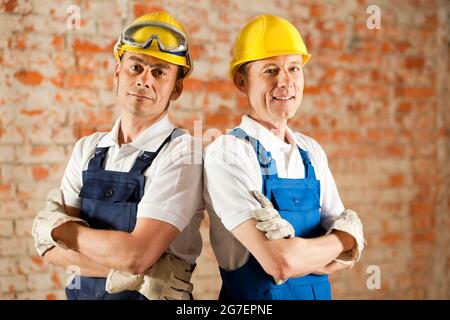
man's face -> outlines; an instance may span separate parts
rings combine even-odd
[[[118,99],[122,112],[134,116],[138,116],[146,118],[156,118],[160,116],[165,112],[170,100],[176,100],[182,92],[182,79],[177,80],[178,66],[148,55],[126,51],[122,57],[121,62],[116,64],[114,73]]]
[[[259,119],[270,123],[284,121],[294,116],[302,100],[304,84],[301,55],[284,55],[258,60],[250,63],[247,69],[247,77],[237,72],[234,79],[235,84],[241,91],[247,95],[251,109],[251,115]]]

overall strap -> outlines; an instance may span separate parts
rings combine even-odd
[[[101,170],[103,166],[103,163],[109,147],[96,147],[94,156],[89,162],[88,166],[88,170]]]
[[[142,155],[137,158],[135,163],[131,169],[130,172],[138,174],[142,174],[152,163],[153,161],[165,145],[167,144],[173,139],[186,133],[176,127],[171,133],[162,143],[155,152],[145,151]]]
[[[266,151],[262,144],[256,139],[248,135],[243,129],[239,128],[235,128],[227,134],[232,135],[239,139],[249,142],[252,146],[257,156],[258,161],[260,166],[261,172],[263,179],[266,179],[272,177],[277,177],[278,175],[275,160],[271,157],[271,153]]]
[[[311,179],[316,180],[316,177],[314,167],[313,167],[307,151],[303,150],[299,147],[298,148],[298,149],[301,155],[303,162],[305,170],[305,179]]]

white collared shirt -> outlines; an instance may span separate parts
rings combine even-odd
[[[259,204],[250,193],[251,190],[262,190],[262,180],[260,166],[255,152],[251,144],[235,137],[230,135],[223,135],[210,144],[205,153],[204,162],[204,198],[210,219],[211,237],[211,244],[221,267],[227,270],[233,270],[243,265],[248,260],[248,252],[242,244],[230,232],[239,225],[253,217],[251,211],[260,208]],[[243,116],[239,127],[252,137],[258,139],[275,160],[279,177],[302,179],[306,177],[303,162],[297,146],[307,151],[315,171],[316,177],[320,182],[321,225],[326,229],[332,218],[338,216],[344,209],[334,179],[328,166],[327,158],[325,153],[317,141],[300,133],[294,133],[287,127],[286,136],[289,143],[282,141],[269,130],[248,116]]]
[[[145,179],[144,194],[138,205],[137,218],[151,218],[167,222],[171,224],[181,231],[169,248],[170,252],[192,264],[200,254],[202,243],[199,228],[203,215],[202,182],[202,157],[201,148],[192,147],[195,139],[187,133],[174,139],[161,150],[151,165],[144,173]],[[118,135],[120,127],[120,117],[115,123],[110,132],[96,133],[82,138],[76,143],[63,177],[61,186],[66,204],[76,208],[81,208],[81,199],[79,195],[82,185],[82,172],[88,168],[89,161],[94,155],[96,146],[101,147],[109,147],[104,163],[104,170],[127,172],[132,168],[137,158],[145,151],[155,152],[171,133],[174,128],[166,113],[158,122],[153,124],[144,131],[132,142],[118,146]]]

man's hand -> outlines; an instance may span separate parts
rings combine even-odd
[[[327,265],[322,268],[321,268],[311,274],[320,275],[328,275],[340,270],[346,270],[351,268],[353,264],[354,263],[343,262],[339,262],[335,260],[334,260]]]
[[[253,211],[252,213],[254,217],[258,222],[256,226],[257,229],[263,232],[265,232],[266,236],[269,240],[274,240],[292,238],[296,235],[293,227],[287,220],[283,219],[275,209],[269,199],[268,199],[260,192],[255,190],[251,192],[255,198],[260,204],[263,209],[258,209]]]
[[[350,249],[342,253],[334,260],[342,264],[347,264],[350,268],[359,260],[363,250],[366,243],[364,237],[362,224],[356,212],[346,209],[333,221],[326,234],[335,233],[345,233],[348,235],[353,237],[355,241],[355,245]]]
[[[81,223],[88,226],[87,222],[81,219],[65,214],[63,195],[60,189],[51,189],[47,197],[47,203],[46,208],[38,213],[33,223],[32,229],[32,233],[35,248],[39,255],[43,256],[45,252],[57,245],[61,246],[63,248],[67,248],[62,242],[54,240],[51,235],[52,230],[65,223],[71,221]]]
[[[109,293],[116,293],[128,290],[137,291],[150,300],[190,300],[193,286],[190,282],[192,273],[190,265],[184,261],[170,254],[166,253],[160,257],[156,263],[143,274],[134,275],[130,273],[115,270],[111,270],[106,281],[106,291]]]
[[[259,222],[255,225],[257,229],[263,232],[265,232],[266,236],[269,240],[275,240],[291,238],[295,237],[295,233],[294,229],[290,223],[286,220],[281,217],[278,212],[274,209],[273,205],[268,198],[266,198],[261,192],[254,190],[256,191],[251,191],[253,195],[260,204],[262,208],[252,211],[254,218]],[[287,279],[280,279],[274,278],[275,283],[279,285],[283,284]]]

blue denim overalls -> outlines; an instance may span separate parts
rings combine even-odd
[[[175,128],[154,153],[146,151],[136,159],[135,163],[129,172],[108,171],[103,169],[103,163],[109,147],[96,148],[94,157],[89,162],[88,169],[82,172],[83,186],[79,195],[82,200],[82,207],[81,218],[87,221],[92,229],[117,230],[128,232],[132,232],[136,223],[137,206],[144,194],[144,188],[145,178],[143,174],[151,164],[163,147],[176,137],[185,133]],[[146,298],[137,291],[126,291],[109,295],[105,290],[106,278],[80,277],[81,288],[77,289],[65,289],[68,300],[146,300]]]
[[[320,225],[320,182],[316,179],[315,172],[307,152],[298,147],[305,167],[305,179],[295,179],[279,178],[275,161],[258,140],[249,136],[240,128],[235,128],[230,133],[238,138],[249,142],[255,150],[260,165],[262,177],[262,193],[271,201],[281,217],[287,220],[294,228],[296,237],[310,238],[319,236],[323,234],[323,230]],[[224,300],[240,300],[244,299],[257,300],[331,300],[330,286],[327,275],[308,275],[290,279],[281,285],[276,285],[272,277],[266,273],[254,257],[250,254],[249,259],[245,264],[236,270],[229,271],[219,268],[223,282],[219,299]]]

